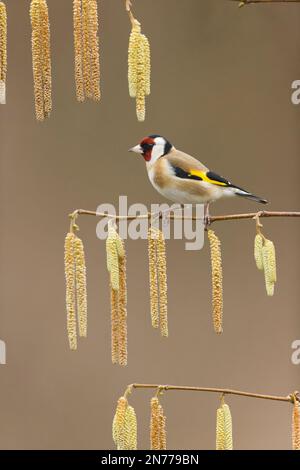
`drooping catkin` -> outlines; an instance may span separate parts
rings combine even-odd
[[[263,270],[264,269],[263,262],[262,253],[263,243],[263,239],[262,235],[258,233],[255,238],[254,249],[254,258],[255,256],[256,265],[259,270]]]
[[[100,65],[99,48],[98,25],[98,11],[97,0],[90,0],[89,22],[90,24],[90,49],[91,71],[91,78],[92,96],[94,101],[100,101],[101,96],[100,87]]]
[[[144,44],[144,48],[145,78],[145,92],[146,96],[149,96],[151,92],[151,55],[150,44],[148,38],[144,35],[142,35],[143,40]]]
[[[224,411],[221,405],[221,407],[217,410],[216,432],[216,450],[224,450],[225,448],[225,430]]]
[[[151,400],[151,408],[150,429],[150,438],[151,450],[160,450],[160,412],[159,405],[160,407],[159,401],[157,397],[153,397]]]
[[[65,262],[66,295],[67,323],[67,330],[70,348],[72,350],[76,350],[77,348],[76,314],[75,291],[76,282],[75,279],[75,235],[72,233],[68,233],[65,240],[65,254],[64,258]]]
[[[167,450],[167,442],[166,423],[166,417],[164,414],[163,408],[161,404],[159,407],[159,432],[160,446],[160,450]]]
[[[6,86],[7,64],[7,17],[6,6],[4,2],[0,1],[0,104],[6,104]]]
[[[109,224],[108,235],[106,242],[107,260],[107,267],[110,274],[111,302],[111,333],[112,355],[112,363],[127,366],[127,290],[126,267],[126,255],[124,243],[117,232],[114,226]]]
[[[161,335],[168,338],[168,321],[167,298],[167,277],[166,254],[165,239],[162,231],[159,231],[159,235],[157,243],[157,260],[158,272],[159,294],[160,322],[160,327]]]
[[[300,406],[299,402],[296,398],[294,399],[293,412],[292,435],[293,443],[293,450],[300,450]]]
[[[222,405],[218,408],[217,412],[216,435],[216,450],[233,450],[232,426],[232,421],[230,409],[228,405],[222,401]]]
[[[76,96],[78,101],[82,103],[85,99],[84,91],[83,70],[83,56],[82,33],[82,0],[74,0],[73,5],[73,15],[74,37],[74,41],[75,63],[75,74]]]
[[[149,271],[150,297],[150,303],[151,321],[153,328],[159,328],[159,320],[158,297],[158,290],[157,267],[157,252],[156,248],[157,240],[157,232],[151,226],[148,231],[148,249]]]
[[[110,286],[111,302],[111,344],[112,364],[118,364],[119,360],[119,309],[118,296],[118,292],[111,287]]]
[[[146,106],[145,108],[145,97],[150,94],[151,82],[151,56],[149,40],[145,35],[141,33],[141,27],[136,19],[133,23],[129,41],[128,56],[128,72],[129,94],[131,98],[136,98],[136,112],[138,121],[143,122],[145,119]]]
[[[114,416],[112,429],[113,439],[116,445],[118,450],[124,450],[125,444],[125,420],[128,403],[127,399],[123,396],[119,398],[116,409],[116,411]]]
[[[276,282],[277,278],[276,267],[276,256],[275,247],[272,241],[266,239],[262,248],[262,254],[263,264],[265,276],[265,281],[267,293],[269,296],[273,296],[274,292],[274,286]]]
[[[208,232],[208,237],[210,244],[211,259],[212,273],[212,293],[213,315],[213,321],[215,332],[219,334],[223,333],[223,325],[222,327],[223,319],[223,279],[222,266],[221,247],[221,243],[214,231],[210,229]]]
[[[145,101],[146,91],[146,87],[145,64],[145,44],[143,40],[141,34],[141,38],[138,45],[137,58],[137,80],[136,103],[136,113],[138,121],[141,122],[145,121],[146,105]]]
[[[140,24],[136,21],[133,26],[131,31],[129,40],[128,57],[128,76],[129,94],[131,98],[136,98],[137,90],[137,58],[139,43],[141,39],[141,29]]]
[[[124,431],[124,449],[119,449],[122,450],[137,450],[137,420],[135,411],[133,407],[132,406],[128,406],[126,410],[125,416]]]
[[[224,414],[224,426],[225,446],[225,450],[233,450],[233,446],[232,427],[232,419],[230,409],[229,407],[225,402],[222,406]]]
[[[76,270],[76,286],[77,304],[77,308],[79,328],[79,336],[86,337],[87,335],[87,294],[86,271],[86,266],[84,248],[82,240],[76,236],[74,249]]]
[[[150,430],[150,438],[151,450],[167,450],[166,435],[166,418],[164,414],[163,408],[159,401],[158,397],[153,397],[151,400],[151,407]]]
[[[110,227],[106,241],[107,264],[107,268],[110,274],[110,280],[112,288],[117,291],[119,290],[119,259],[117,247],[116,243],[117,235],[116,230],[112,227]]]
[[[34,86],[35,106],[36,116],[37,120],[42,121],[47,117],[49,117],[52,109],[52,96],[51,73],[50,35],[50,30],[48,12],[48,8],[46,0],[31,0],[30,13],[32,29],[32,57]]]
[[[86,97],[95,101],[99,101],[101,97],[100,84],[100,65],[99,46],[98,27],[99,23],[98,18],[98,7],[97,0],[74,0],[73,5],[74,48],[75,54],[75,75],[76,95],[78,102],[83,102]]]
[[[126,256],[125,251],[122,258],[120,258],[119,265],[119,269],[120,287],[118,295],[119,309],[119,363],[122,367],[127,365],[127,358],[128,354],[127,349],[127,288],[126,265]]]

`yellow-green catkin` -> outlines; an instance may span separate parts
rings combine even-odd
[[[212,293],[213,315],[213,321],[215,332],[220,335],[223,331],[223,277],[222,266],[221,247],[221,243],[214,231],[210,229],[208,232],[208,237],[210,244],[211,259],[212,273]]]
[[[30,13],[32,29],[32,57],[34,86],[35,106],[36,116],[37,120],[41,121],[50,116],[52,108],[51,58],[50,49],[50,29],[48,13],[48,8],[46,0],[31,0]]]
[[[64,254],[65,268],[66,292],[67,327],[67,330],[70,348],[72,350],[77,350],[77,342],[76,319],[76,300],[75,290],[76,286],[75,259],[75,235],[72,233],[68,233],[65,240],[65,256]]]
[[[274,296],[274,287],[277,280],[276,265],[276,256],[275,247],[272,241],[265,239],[264,244],[262,248],[262,254],[263,264],[265,276],[266,291],[269,296]]]
[[[146,88],[145,65],[145,46],[144,42],[141,37],[138,45],[137,58],[137,80],[136,103],[136,112],[137,118],[139,122],[145,122],[146,106],[146,102],[145,98],[146,94]]]
[[[119,311],[118,292],[111,287],[110,286],[111,304],[111,344],[112,364],[118,364],[119,360],[119,329],[120,331],[119,322]]]
[[[144,52],[145,82],[145,92],[146,96],[149,96],[151,92],[151,57],[150,44],[148,38],[144,35],[142,35],[142,39],[144,44]]]
[[[7,64],[7,17],[6,6],[4,2],[0,1],[0,104],[6,104],[6,86]]]
[[[110,274],[110,279],[111,285],[114,290],[119,290],[119,259],[117,247],[116,243],[117,235],[115,228],[109,226],[108,236],[106,242],[107,264],[107,268]]]
[[[125,416],[124,431],[124,449],[119,449],[122,450],[137,450],[137,420],[135,411],[133,407],[132,406],[128,406],[126,410]]]
[[[86,337],[87,335],[87,291],[86,270],[86,266],[84,248],[82,240],[76,236],[74,249],[76,270],[76,285],[77,305],[77,309],[79,329],[79,336]]]
[[[145,120],[146,106],[146,102],[145,97],[149,95],[151,90],[151,56],[149,40],[145,35],[141,33],[141,27],[137,20],[134,19],[129,41],[128,56],[128,74],[129,94],[131,97],[136,99],[136,112],[138,121],[142,122]]]
[[[216,434],[216,450],[233,450],[232,424],[231,412],[229,407],[222,399],[222,403],[217,411]]]
[[[233,450],[233,446],[232,425],[232,419],[230,409],[229,407],[225,402],[222,406],[224,414],[224,423],[225,443],[225,450]]]
[[[160,450],[167,450],[167,441],[166,422],[166,417],[164,414],[163,408],[161,404],[159,406],[159,440]]]
[[[162,231],[159,231],[159,235],[157,243],[157,259],[158,273],[159,295],[160,323],[160,327],[161,335],[168,338],[168,318],[167,295],[167,273],[166,254],[165,239]]]
[[[217,410],[216,432],[216,450],[225,450],[225,430],[224,411],[221,405],[221,407]]]
[[[136,98],[137,90],[137,56],[138,52],[139,44],[141,40],[141,27],[139,23],[135,21],[132,27],[129,40],[128,57],[128,76],[129,94],[131,98]]]
[[[292,432],[293,446],[293,450],[300,450],[300,406],[299,402],[295,397],[293,408],[293,415]]]
[[[254,254],[256,265],[259,270],[263,270],[264,269],[262,253],[263,243],[263,239],[262,235],[258,233],[259,234],[256,234],[254,245]]]
[[[113,439],[116,445],[118,450],[124,450],[125,446],[125,420],[128,403],[127,399],[123,396],[119,398],[116,409],[115,415],[113,421],[112,431]]]
[[[159,320],[158,297],[158,287],[157,264],[157,252],[156,248],[158,235],[158,231],[150,227],[148,231],[148,250],[149,272],[150,296],[150,303],[151,323],[154,328],[159,328]]]

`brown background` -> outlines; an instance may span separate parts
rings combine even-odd
[[[261,273],[257,272],[253,259],[254,222],[249,221],[221,223],[215,227],[223,242],[225,303],[225,333],[219,338],[212,331],[210,297],[210,268],[207,247],[199,252],[186,252],[182,241],[168,242],[170,339],[162,341],[149,324],[148,283],[146,242],[128,241],[129,333],[129,366],[124,369],[111,366],[109,297],[104,245],[95,235],[96,220],[89,218],[80,218],[81,235],[85,243],[88,269],[89,338],[80,342],[77,353],[68,351],[65,327],[63,244],[68,225],[68,213],[75,208],[95,209],[102,202],[117,203],[119,194],[127,194],[130,202],[148,203],[162,201],[149,184],[142,160],[126,151],[148,133],[162,133],[178,147],[194,155],[231,180],[269,199],[272,210],[298,210],[299,195],[300,109],[290,103],[290,83],[300,77],[300,5],[251,6],[241,9],[227,0],[135,1],[135,11],[151,41],[153,56],[153,83],[146,123],[136,123],[133,101],[128,98],[126,70],[129,23],[121,1],[101,1],[102,82],[103,98],[101,104],[77,104],[74,97],[72,29],[72,0],[49,0],[52,39],[54,111],[49,121],[40,125],[34,119],[30,43],[29,0],[9,0],[8,4],[9,26],[8,104],[0,109],[1,141],[1,338],[7,342],[8,364],[0,368],[0,446],[4,449],[103,449],[112,448],[111,424],[115,403],[127,384],[135,381],[229,387],[284,395],[299,388],[299,368],[291,364],[291,342],[299,337],[299,222],[295,220],[269,220],[264,223],[265,233],[276,243],[279,267],[279,281],[274,298],[267,298]],[[233,417],[235,448],[240,449],[283,449],[291,447],[291,409],[288,404],[229,397]],[[170,392],[163,398],[168,421],[168,443],[170,449],[214,449],[217,396]],[[149,402],[152,393],[136,391],[131,400],[139,414],[139,448],[148,448]],[[256,210],[256,204],[240,200],[216,203],[213,214]]]

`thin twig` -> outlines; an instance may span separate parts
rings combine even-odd
[[[130,385],[130,389],[156,389],[162,391],[191,391],[202,392],[217,393],[225,395],[232,395],[261,399],[276,401],[294,403],[295,397],[300,402],[299,392],[294,392],[286,396],[278,396],[262,394],[241,391],[229,389],[217,388],[200,387],[180,386],[169,385],[149,384],[141,384],[135,383]]]
[[[149,212],[145,214],[128,216],[129,215],[118,215],[87,210],[81,209],[77,209],[69,216],[72,218],[76,218],[80,215],[88,215],[97,217],[102,218],[109,218],[117,220],[125,220],[150,219],[154,217],[162,219],[164,217],[171,220],[202,220],[202,217],[192,216],[179,216],[172,214],[165,215],[161,214],[157,214]],[[258,212],[212,216],[210,218],[210,223],[222,221],[236,220],[249,219],[266,218],[275,217],[300,217],[300,212],[296,211],[258,211]]]
[[[228,1],[238,2],[239,4],[239,6],[243,6],[251,4],[273,3],[300,3],[300,0],[230,0]]]

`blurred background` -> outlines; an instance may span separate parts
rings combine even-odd
[[[8,56],[7,105],[0,108],[1,194],[1,297],[0,337],[7,344],[7,365],[0,366],[0,448],[5,449],[110,449],[114,447],[111,436],[111,425],[116,401],[130,382],[227,387],[263,393],[286,395],[299,388],[300,367],[291,364],[292,342],[300,337],[298,297],[299,273],[299,221],[295,219],[264,219],[264,233],[276,244],[278,260],[278,282],[274,298],[266,297],[263,276],[257,270],[253,259],[254,221],[224,222],[213,226],[222,240],[224,269],[224,334],[220,337],[213,332],[211,317],[211,285],[209,252],[207,245],[200,251],[184,251],[184,241],[169,241],[167,245],[169,285],[169,340],[163,340],[150,326],[148,280],[147,245],[145,241],[128,241],[128,297],[129,363],[125,369],[112,365],[110,355],[110,307],[104,243],[96,238],[96,220],[88,216],[78,219],[86,250],[88,277],[89,330],[87,340],[80,340],[78,352],[69,352],[66,333],[65,293],[63,259],[64,238],[69,226],[68,214],[77,207],[94,210],[103,202],[118,204],[119,195],[127,195],[129,204],[163,202],[148,181],[143,160],[126,151],[150,133],[161,133],[179,148],[197,157],[212,169],[253,192],[270,200],[269,210],[299,210],[299,190],[300,108],[291,104],[291,82],[300,78],[300,5],[252,5],[239,9],[235,3],[226,0],[184,1],[135,0],[134,10],[152,44],[152,94],[148,100],[146,121],[142,125],[136,121],[134,100],[129,99],[127,81],[127,53],[130,25],[122,0],[100,1],[102,103],[78,104],[74,97],[72,1],[48,0],[51,29],[54,108],[50,119],[42,124],[36,122],[34,113],[30,39],[29,0],[11,0],[7,2],[9,39]],[[291,405],[228,396],[233,418],[235,449],[291,449]],[[168,449],[213,449],[215,445],[215,416],[219,396],[169,391],[162,399],[167,417]],[[134,391],[130,399],[137,412],[139,429],[139,448],[149,448],[149,419],[151,391]],[[261,208],[251,201],[236,199],[217,203],[212,208],[213,214],[254,211]]]

